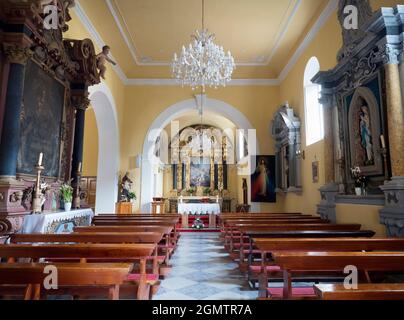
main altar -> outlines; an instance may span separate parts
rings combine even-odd
[[[232,163],[234,152],[234,147],[225,133],[220,129],[215,127],[203,125],[196,125],[184,128],[177,135],[172,138],[170,146],[171,150],[172,176],[172,188],[169,198],[169,213],[176,213],[198,215],[216,215],[222,212],[231,212],[231,198],[228,189],[228,163]]]

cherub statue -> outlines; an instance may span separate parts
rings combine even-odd
[[[106,45],[102,48],[102,52],[97,55],[96,58],[97,67],[99,70],[99,74],[101,78],[105,79],[106,66],[105,65],[106,61],[112,64],[112,65],[116,65],[116,62],[109,58],[110,48],[110,47]]]

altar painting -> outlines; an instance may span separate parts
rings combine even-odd
[[[50,177],[59,177],[60,166],[63,112],[65,97],[65,87],[59,82],[44,71],[32,60],[27,63],[23,102],[21,116],[20,145],[17,164],[17,172],[23,174],[28,174],[32,175],[36,173],[34,167],[38,159],[38,155],[42,152],[44,155],[44,175]]]
[[[276,196],[275,189],[276,185],[275,178],[275,156],[256,156],[256,168],[251,177],[251,201],[257,203],[276,203]]]
[[[191,159],[190,170],[190,187],[210,187],[211,185],[211,165],[209,159],[201,158],[193,158]]]

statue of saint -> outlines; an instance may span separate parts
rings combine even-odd
[[[130,200],[130,196],[129,196],[133,182],[129,177],[129,173],[127,171],[125,175],[122,179],[121,184],[121,190],[120,201],[125,202],[129,202]]]
[[[360,107],[360,111],[359,118],[360,122],[359,126],[360,128],[361,144],[364,149],[366,152],[366,157],[365,164],[373,163],[374,159],[372,139],[371,126],[370,121],[369,110],[368,105],[364,104]]]

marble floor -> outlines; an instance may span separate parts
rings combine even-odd
[[[258,295],[258,291],[252,291],[247,282],[244,275],[239,271],[238,266],[224,249],[218,233],[183,233],[180,238],[178,247],[172,258],[171,263],[173,268],[168,277],[161,282],[161,286],[158,292],[154,297],[154,300],[252,300],[256,299]]]

